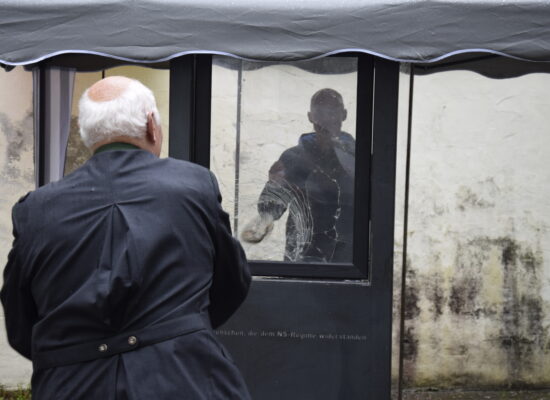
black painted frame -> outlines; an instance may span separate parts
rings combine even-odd
[[[45,181],[46,159],[49,155],[46,154],[45,143],[45,125],[46,103],[45,99],[46,87],[46,73],[44,65],[40,64],[36,67],[38,69],[36,77],[32,77],[38,81],[35,84],[35,93],[33,93],[34,131],[34,140],[35,152],[34,156],[35,170],[35,183],[36,187],[42,186],[48,182]]]
[[[372,142],[374,57],[365,54],[350,53],[345,55],[358,58],[357,84],[356,153],[356,171],[362,171],[355,176],[353,263],[296,263],[250,260],[250,264],[253,275],[292,278],[325,279],[340,279],[369,280],[369,253],[370,181],[371,177],[370,169]],[[195,162],[208,168],[210,160],[211,87],[212,55],[188,55],[170,61],[170,133],[169,156]]]
[[[269,277],[255,277],[248,297],[232,319],[223,327],[219,337],[229,349],[243,373],[254,398],[269,400],[287,399],[304,399],[389,400],[391,396],[392,312],[394,222],[399,63],[375,58],[372,119],[373,134],[370,170],[370,206],[371,278],[369,282],[353,280],[284,279]],[[251,335],[247,332],[282,332],[302,333],[331,332],[336,334],[352,332],[367,336],[367,341],[350,345],[344,341],[319,343],[314,341],[264,337]],[[330,360],[341,360],[335,368]],[[289,366],[292,373],[283,372]]]
[[[399,63],[377,58],[375,64],[373,122],[373,141],[371,165],[371,214],[370,225],[371,259],[372,277],[368,291],[368,297],[373,300],[366,305],[366,315],[372,320],[380,322],[380,327],[372,330],[370,340],[375,344],[372,349],[373,353],[367,362],[372,384],[376,383],[368,393],[367,399],[391,399],[391,352],[392,324],[393,268],[395,201],[397,138],[397,124],[399,89]]]
[[[358,74],[358,85],[362,91],[358,98],[359,111],[357,124],[368,129],[369,135],[357,135],[357,145],[364,149],[367,145],[366,157],[359,157],[356,162],[356,171],[366,171],[369,185],[356,187],[356,195],[365,196],[367,207],[355,207],[368,215],[368,230],[358,224],[354,228],[364,231],[369,244],[368,261],[363,259],[368,278],[348,279],[338,268],[332,272],[326,269],[310,274],[301,274],[300,269],[311,268],[310,264],[293,269],[289,267],[287,279],[256,277],[249,297],[227,326],[238,328],[254,325],[259,313],[268,321],[272,320],[271,309],[278,309],[281,318],[291,325],[295,322],[293,316],[300,319],[302,325],[307,324],[303,316],[308,314],[311,299],[324,301],[327,305],[348,311],[353,316],[345,319],[345,324],[363,329],[369,340],[363,348],[367,355],[361,358],[361,379],[354,375],[346,377],[348,381],[360,386],[360,395],[350,398],[390,400],[391,390],[391,354],[393,259],[397,118],[399,64],[370,56],[359,56],[370,64],[361,63],[359,68],[367,67],[368,73]],[[192,55],[176,59],[170,62],[170,156],[195,162],[209,167],[212,56],[208,55]],[[35,94],[37,101],[34,108],[38,111],[37,144],[37,165],[40,183],[44,183],[44,170],[47,157],[44,141],[44,76],[40,73],[39,92]],[[237,356],[250,354],[250,340],[237,337],[242,343],[229,343],[231,352]],[[321,325],[331,326],[335,323],[332,313],[322,309],[323,320],[313,321]],[[258,391],[271,393],[271,398],[277,398],[277,384],[273,382],[274,387],[257,387]],[[308,362],[315,363],[320,353],[309,354]],[[301,390],[306,398],[310,386],[300,386]],[[254,265],[255,272],[269,273]],[[337,377],[327,377],[329,385]]]
[[[212,55],[189,55],[170,60],[169,117],[170,126],[169,139],[169,157],[190,161],[209,168],[210,160],[211,81],[212,61]]]

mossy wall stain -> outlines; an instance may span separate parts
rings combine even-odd
[[[405,317],[404,351],[405,383],[412,386],[445,386],[490,387],[503,385],[507,387],[544,386],[550,384],[550,356],[548,327],[544,325],[544,302],[541,296],[543,260],[541,254],[525,244],[520,244],[510,237],[479,237],[474,239],[457,243],[454,265],[425,267],[420,271],[413,264],[408,264]],[[443,274],[441,269],[451,269],[451,274]]]
[[[64,170],[64,174],[67,175],[75,170],[82,165],[92,156],[92,152],[84,144],[80,136],[77,116],[72,115],[70,122],[70,126]]]
[[[34,178],[34,170],[29,167],[27,160],[22,161],[22,156],[33,152],[33,138],[32,134],[33,128],[33,117],[30,110],[22,120],[15,121],[6,114],[0,111],[0,132],[3,133],[2,138],[4,145],[4,155],[0,171],[2,181],[15,184],[33,182]]]
[[[8,73],[0,69],[0,260],[4,266],[13,241],[11,219],[11,209],[18,199],[30,190],[34,189],[34,149],[32,99],[32,73],[25,71],[21,66]],[[32,364],[10,348],[4,333],[0,337],[0,383],[8,385],[29,384],[32,369]],[[3,319],[2,311],[0,308],[0,319]]]
[[[510,79],[494,80],[466,71],[450,71],[415,77],[411,129],[406,258],[409,271],[406,294],[415,293],[414,303],[420,311],[417,317],[404,320],[408,343],[416,343],[416,352],[405,364],[406,386],[465,387],[550,387],[550,217],[549,120],[550,98],[547,93],[550,75],[532,74]],[[407,145],[403,141],[398,149],[398,159],[407,159]],[[404,221],[404,200],[398,204],[396,221]],[[403,226],[399,228],[397,244],[403,240]],[[407,125],[398,135],[407,138]],[[401,177],[406,176],[406,169],[401,167]],[[396,263],[397,271],[401,271],[402,263]],[[409,110],[403,101],[400,108]],[[404,197],[404,189],[397,189],[400,194]],[[401,117],[408,122],[408,114]]]

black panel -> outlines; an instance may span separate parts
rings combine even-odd
[[[319,264],[312,263],[264,261],[249,261],[254,276],[261,276],[285,277],[302,278],[326,279],[341,278],[339,279],[347,278],[352,279],[365,280],[366,276],[362,274],[356,266],[350,263],[346,264],[327,263]],[[362,235],[366,236],[366,232]]]
[[[367,398],[370,368],[366,360],[379,358],[377,346],[371,340],[378,325],[377,321],[369,318],[364,305],[368,300],[368,286],[333,283],[298,281],[274,281],[256,280],[253,284],[250,294],[245,303],[229,323],[218,330],[218,336],[227,347],[244,375],[253,398],[263,400],[303,400],[308,399],[325,400],[351,400]]]
[[[170,130],[169,153],[170,157],[195,162],[208,168],[210,155],[211,82],[212,60],[211,55],[195,55],[181,57],[171,61],[170,66]]]
[[[228,348],[242,371],[255,399],[266,400],[357,400],[389,400],[391,383],[391,335],[395,176],[399,64],[377,59],[375,65],[372,156],[370,179],[371,245],[371,278],[369,283],[340,280],[334,281],[264,278],[254,280],[249,296],[237,313],[227,324],[218,330],[218,335]]]
[[[194,122],[194,93],[195,89],[194,80],[194,56],[184,56],[171,61],[170,68],[169,123],[170,124],[169,141],[169,156],[174,158],[191,161],[193,157],[193,152],[194,144],[193,140]]]
[[[369,236],[368,223],[370,215],[370,203],[369,198],[371,187],[370,177],[371,149],[373,130],[373,90],[374,78],[373,57],[359,56],[358,74],[356,136],[356,161],[355,170],[354,239],[353,258],[354,264],[364,278],[370,278],[368,269],[369,245]]]
[[[246,301],[233,318],[218,330],[218,335],[228,348],[242,371],[255,399],[322,400],[389,399],[391,378],[391,344],[395,171],[399,64],[361,55],[358,82],[358,102],[356,176],[356,215],[354,264],[300,264],[269,262],[253,262],[254,272],[264,275],[287,275],[295,278],[256,278]],[[211,59],[187,56],[171,62],[170,113],[170,155],[208,165],[210,156]],[[363,280],[368,274],[369,282]]]
[[[337,278],[344,279],[365,280],[369,279],[368,273],[369,243],[368,235],[369,217],[370,166],[372,137],[373,81],[374,70],[373,57],[365,54],[355,53],[349,53],[338,57],[356,57],[358,61],[357,74],[356,152],[355,167],[354,210],[353,264],[276,262],[251,260],[250,264],[253,275],[260,276],[268,276],[321,279],[332,279]],[[197,68],[197,105],[197,116],[203,124],[203,128],[196,130],[196,154],[195,159],[202,165],[208,166],[210,157],[210,135],[205,133],[210,130],[205,127],[210,124],[210,104],[206,104],[207,97],[201,93],[211,93],[211,83],[202,72],[207,70],[207,63],[211,68],[212,58],[204,60],[201,69]],[[241,63],[229,60],[228,64],[237,66]],[[318,63],[320,67],[330,60]],[[270,65],[262,63],[261,66]],[[293,63],[297,66],[301,63]]]
[[[370,265],[369,282],[343,280],[255,279],[248,299],[230,322],[218,330],[221,340],[227,345],[245,376],[254,398],[262,400],[277,399],[332,399],[389,399],[391,375],[391,331],[396,135],[397,128],[398,64],[378,59],[374,62],[374,89],[372,83],[373,62],[371,57],[361,56],[358,81],[358,104],[356,172],[362,177],[356,180],[356,220],[370,220],[370,247],[367,226],[356,222],[356,238],[359,248],[353,265],[323,265],[271,263],[255,264],[258,272],[268,274],[268,269],[289,269],[284,274],[320,278],[362,278]],[[171,62],[170,91],[170,156],[208,165],[210,140],[211,61],[209,56],[186,56]],[[42,138],[44,101],[41,86],[45,80],[39,79],[38,172],[43,174],[44,150]],[[361,272],[355,267],[359,264],[365,267]]]
[[[197,89],[195,95],[195,135],[196,151],[194,161],[203,166],[209,169],[210,163],[211,113],[211,92],[212,70],[212,55],[197,55],[195,58],[195,79]]]
[[[394,227],[395,186],[398,94],[399,64],[381,59],[375,59],[374,113],[373,124],[373,146],[371,180],[371,277],[372,293],[366,305],[368,318],[378,322],[379,328],[372,332],[371,338],[379,353],[376,363],[370,359],[369,379],[378,383],[369,387],[369,398],[378,399],[389,399],[391,382],[391,333]]]
[[[36,182],[38,186],[43,186],[45,183],[46,161],[46,142],[45,137],[46,125],[46,68],[42,65],[38,67],[38,83],[35,87],[34,98],[34,102],[37,102],[34,107],[35,131],[35,168],[37,176]]]

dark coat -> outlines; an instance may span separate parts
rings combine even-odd
[[[264,187],[258,202],[258,211],[260,215],[270,214],[277,221],[288,208],[288,217],[286,227],[285,261],[300,262],[352,262],[353,236],[353,211],[355,156],[355,140],[349,133],[342,132],[323,147],[317,133],[309,133],[301,135],[298,145],[285,150],[277,161],[270,168],[268,181]]]
[[[232,237],[228,216],[220,206],[221,197],[215,177],[208,170],[193,164],[172,159],[160,159],[145,150],[112,150],[98,153],[77,170],[59,181],[33,191],[15,205],[12,212],[14,241],[4,273],[4,285],[1,292],[9,341],[12,347],[33,362],[34,370],[32,380],[33,400],[248,399],[249,395],[240,373],[212,330],[227,320],[245,298],[251,280],[244,252],[239,243]]]

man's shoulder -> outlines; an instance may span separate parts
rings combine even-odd
[[[158,168],[161,173],[175,174],[187,180],[195,178],[201,180],[206,180],[210,183],[210,170],[202,166],[195,163],[183,160],[167,157],[168,158],[159,159]]]
[[[81,169],[83,171],[76,170],[74,179],[78,180],[84,176],[97,165],[102,166],[98,169],[107,176],[122,176],[117,174],[117,170],[125,170],[124,177],[138,176],[144,173],[150,173],[160,178],[169,176],[178,175],[182,177],[205,177],[208,173],[208,169],[194,163],[169,157],[159,158],[148,152],[144,151],[126,151],[121,154],[112,154],[116,152],[105,152],[93,157],[88,164],[88,168]]]
[[[180,178],[185,182],[192,180],[206,183],[211,186],[211,176],[210,172],[207,168],[191,162],[168,157],[164,158],[159,158],[153,161],[153,164],[148,165],[147,168],[155,171],[155,175],[160,177],[175,178]],[[24,203],[29,204],[40,203],[52,197],[62,194],[74,186],[79,184],[85,177],[89,177],[90,173],[84,165],[71,173],[57,181],[49,183],[30,191],[20,198],[16,204]]]
[[[30,203],[36,201],[40,201],[54,194],[61,192],[68,186],[74,185],[74,182],[77,181],[85,168],[82,165],[81,167],[67,175],[62,177],[58,180],[45,184],[34,189],[30,191],[21,198],[19,202]]]
[[[168,157],[159,160],[156,169],[155,175],[158,175],[161,180],[165,182],[171,187],[178,187],[184,190],[190,190],[194,192],[200,192],[204,195],[208,196],[217,192],[217,182],[213,173],[207,168],[192,162]]]
[[[16,206],[23,207],[33,203],[38,199],[42,198],[45,195],[51,191],[54,187],[58,186],[58,182],[52,182],[29,191],[25,194],[19,198],[15,205]]]
[[[12,207],[12,219],[14,220],[18,218],[21,212],[20,210],[25,207],[25,203],[29,196],[31,195],[32,191],[29,191],[18,199]]]
[[[12,223],[15,225],[14,228],[20,229],[21,225],[25,223],[29,219],[27,218],[28,210],[28,204],[30,201],[29,199],[35,191],[34,190],[29,192],[19,197],[19,198],[12,207],[11,213],[12,219]]]
[[[208,169],[198,164],[188,161],[169,157],[159,159],[160,162],[164,162],[167,165],[174,168],[184,169],[186,170],[195,171],[199,173],[208,173],[209,171]]]

